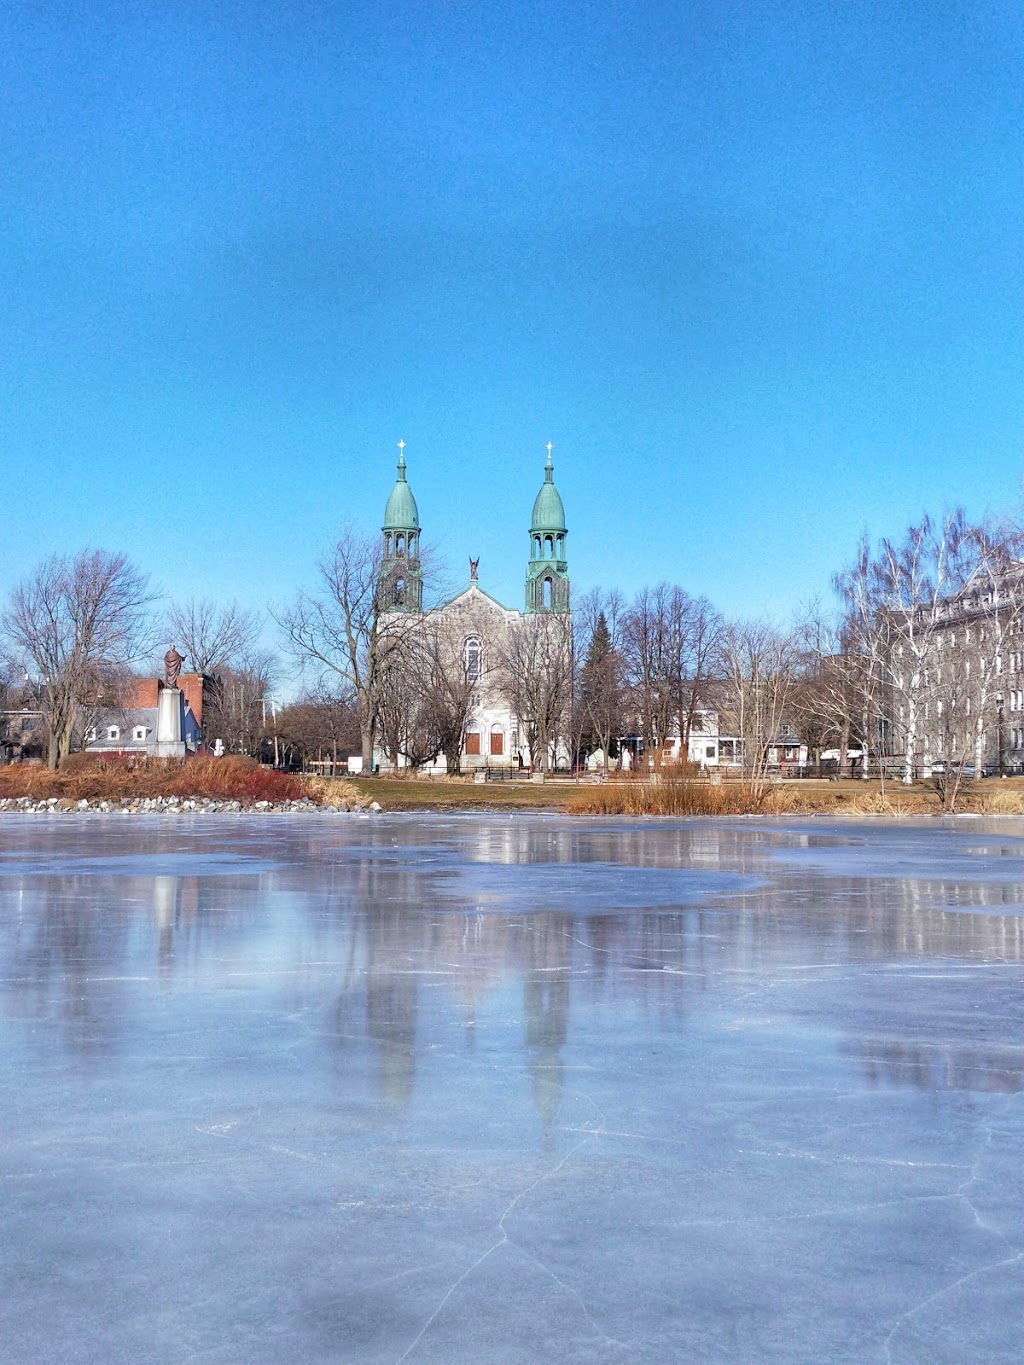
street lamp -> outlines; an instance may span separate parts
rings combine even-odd
[[[1005,776],[1004,757],[1004,698],[1002,692],[996,694],[997,722],[998,770],[999,777]]]

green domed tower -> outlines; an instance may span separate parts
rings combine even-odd
[[[382,607],[384,611],[420,612],[422,608],[422,586],[420,556],[420,527],[416,500],[406,479],[405,442],[400,440],[396,482],[387,500],[382,530],[383,540],[380,578]]]
[[[564,507],[553,481],[552,444],[548,442],[544,481],[534,502],[530,532],[530,554],[526,582],[526,613],[568,613],[570,601],[570,582],[565,554],[566,530]]]

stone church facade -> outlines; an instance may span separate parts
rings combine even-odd
[[[477,575],[478,561],[470,560],[470,581],[464,589],[448,601],[425,613],[420,552],[421,530],[417,503],[407,479],[404,444],[400,443],[396,482],[387,501],[382,531],[381,582],[387,593],[383,608],[398,626],[416,629],[429,621],[430,629],[442,633],[473,692],[463,734],[461,765],[463,771],[487,768],[528,769],[537,753],[531,754],[530,738],[531,718],[522,714],[509,681],[508,662],[522,639],[557,633],[567,657],[571,644],[570,582],[566,550],[567,532],[564,507],[553,478],[552,446],[548,445],[543,481],[534,502],[530,525],[523,611],[505,606],[481,588]],[[555,734],[538,766],[560,768],[569,766],[569,747],[564,733]],[[374,763],[381,770],[403,765],[402,757],[390,758],[377,748]],[[427,772],[444,773],[448,766],[442,753],[424,768]]]

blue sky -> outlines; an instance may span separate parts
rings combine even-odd
[[[8,1],[0,10],[0,225],[0,467],[3,471],[0,592],[48,552],[96,545],[129,553],[166,592],[279,603],[312,577],[313,559],[347,521],[378,529],[402,436],[424,527],[461,582],[469,553],[481,556],[481,585],[512,605],[521,604],[529,515],[550,438],[570,529],[570,567],[575,589],[674,580],[733,614],[788,614],[852,555],[860,531],[896,533],[921,512],[963,501],[972,513],[1015,506],[1024,465],[1022,165],[1024,10],[1007,3],[575,3],[239,3],[117,4]]]

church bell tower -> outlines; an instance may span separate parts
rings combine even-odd
[[[530,531],[530,557],[527,570],[525,610],[527,614],[548,613],[568,613],[570,605],[570,583],[565,549],[567,532],[562,501],[553,481],[552,445],[549,441],[543,482],[534,503]]]
[[[418,613],[422,608],[422,586],[420,556],[420,526],[416,501],[406,478],[406,465],[404,457],[405,440],[400,440],[396,482],[388,498],[384,515],[380,583],[381,606],[384,611]]]

